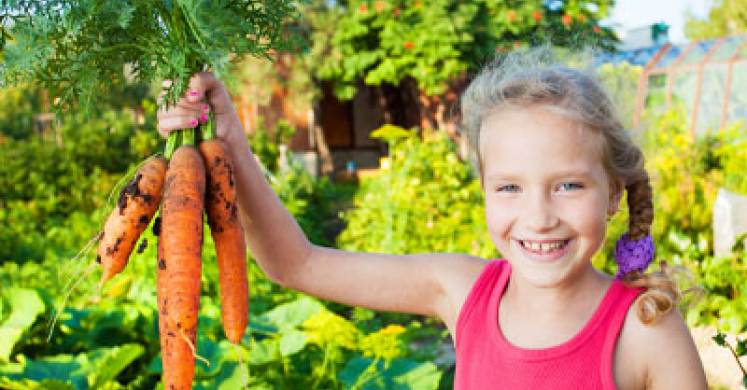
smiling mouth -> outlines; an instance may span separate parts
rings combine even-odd
[[[543,254],[548,253],[552,253],[564,249],[570,241],[569,239],[559,241],[542,243],[520,240],[518,240],[521,245],[526,249],[534,252]]]

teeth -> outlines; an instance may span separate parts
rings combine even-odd
[[[568,241],[557,242],[553,243],[537,243],[525,241],[521,241],[522,245],[527,248],[536,251],[547,252],[559,249],[563,247]]]

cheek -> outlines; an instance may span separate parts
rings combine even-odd
[[[487,200],[485,206],[485,212],[486,224],[491,237],[496,244],[499,238],[507,234],[507,232],[510,227],[510,223],[513,218],[509,209],[494,200]]]

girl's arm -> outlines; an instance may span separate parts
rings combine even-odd
[[[632,371],[622,369],[621,365],[633,365],[640,374],[629,375],[625,378],[615,376],[615,380],[620,389],[631,388],[644,388],[648,390],[680,389],[685,390],[708,390],[703,366],[690,332],[681,315],[676,307],[652,325],[645,325],[639,320],[635,309],[631,307],[617,345],[615,370],[616,374],[626,375]],[[630,386],[632,377],[641,378],[641,386]]]
[[[248,144],[239,119],[222,84],[210,74],[199,74],[192,82],[192,88],[198,93],[191,99],[199,110],[199,97],[206,96],[214,109],[217,136],[225,141],[233,160],[242,224],[251,253],[268,277],[281,285],[328,300],[379,310],[415,313],[442,318],[451,328],[455,323],[457,314],[472,284],[485,264],[485,260],[465,255],[445,254],[393,255],[348,252],[316,246],[311,243],[269,185]],[[192,120],[189,111],[178,111],[178,107],[159,116],[159,130],[163,135]]]

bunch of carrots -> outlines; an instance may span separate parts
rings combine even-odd
[[[203,211],[207,216],[208,224],[216,247],[219,275],[222,321],[227,339],[237,345],[243,337],[248,321],[248,286],[246,266],[246,249],[242,227],[239,223],[233,165],[223,142],[215,138],[211,122],[197,128],[173,132],[168,139],[164,156],[152,157],[139,168],[130,182],[122,189],[116,206],[106,220],[99,242],[97,260],[103,268],[101,286],[124,269],[129,257],[141,234],[149,225],[160,207],[160,214],[153,223],[154,234],[158,236],[157,265],[157,298],[164,388],[172,390],[192,389],[196,354],[195,348],[199,306],[203,235]]]

